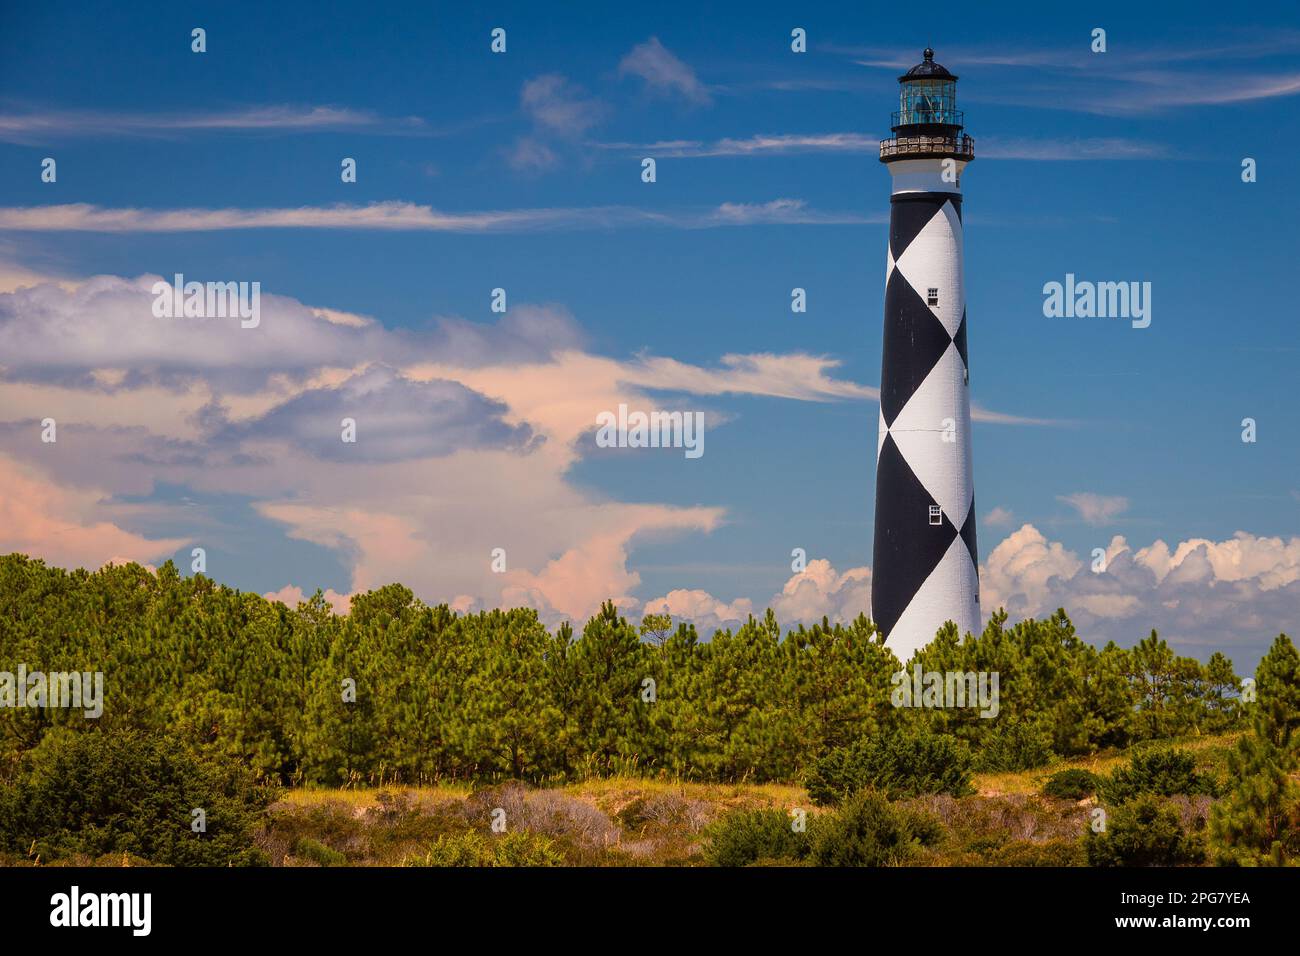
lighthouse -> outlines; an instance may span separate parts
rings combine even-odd
[[[880,143],[880,159],[891,173],[892,187],[884,318],[872,587],[872,617],[901,661],[932,640],[945,622],[955,621],[960,635],[980,630],[978,566],[970,425],[968,334],[964,294],[961,175],[974,156],[974,140],[964,132],[962,112],[956,109],[956,76],[934,61],[934,51],[926,48],[922,62],[900,77],[899,111],[893,114],[892,137]]]

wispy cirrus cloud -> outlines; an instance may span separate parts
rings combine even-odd
[[[978,142],[977,153],[980,158],[998,160],[1056,161],[1135,160],[1161,159],[1169,157],[1169,150],[1163,144],[1113,137],[1064,139],[1066,138],[1039,139],[983,137]]]
[[[619,63],[619,76],[633,75],[643,80],[650,91],[661,94],[676,95],[696,104],[706,104],[711,101],[711,95],[692,68],[662,45],[658,38],[652,36],[649,40],[634,47]]]
[[[602,102],[588,95],[583,89],[559,74],[545,74],[526,81],[521,89],[521,108],[536,124],[560,135],[580,135],[604,117],[606,109]]]
[[[443,212],[426,205],[395,201],[358,205],[342,204],[285,208],[187,208],[166,210],[74,204],[24,207],[0,207],[0,231],[31,232],[176,233],[275,228],[410,231],[474,233],[617,228],[631,226],[654,226],[691,229],[768,224],[838,224],[882,222],[883,216],[812,209],[801,199],[782,198],[760,203],[723,203],[713,207],[662,211],[619,206],[519,209],[454,213]]]
[[[1014,520],[1014,515],[1011,510],[1000,506],[996,506],[982,518],[982,522],[985,526],[992,527],[996,527],[1008,525]]]
[[[578,139],[607,115],[606,104],[560,74],[539,75],[524,82],[520,93],[520,108],[534,126],[530,134],[519,137],[504,153],[507,164],[521,173],[539,174],[557,167],[562,159],[557,149],[571,148]]]
[[[187,133],[232,132],[305,133],[344,129],[413,134],[430,132],[427,123],[419,117],[384,117],[369,111],[330,106],[270,105],[215,112],[183,112],[161,113],[72,110],[32,111],[0,114],[0,140],[23,143],[53,138],[89,136],[126,136],[163,137]]]
[[[830,373],[841,364],[832,357],[798,353],[790,354],[754,353],[724,355],[717,366],[709,367],[688,364],[666,357],[644,357],[624,369],[622,380],[650,391],[678,391],[698,395],[748,394],[773,396],[802,401],[879,400],[879,388],[832,377]],[[1065,423],[992,411],[972,404],[971,419],[984,423],[1014,425],[1056,425]]]
[[[1300,94],[1300,68],[1267,75],[1229,75],[1222,73],[1191,73],[1184,71],[1150,71],[1091,77],[1085,86],[1074,84],[1066,77],[1053,82],[1040,84],[1029,94],[1019,88],[1006,92],[993,91],[979,97],[979,101],[1007,105],[1060,109],[1106,116],[1129,117],[1155,113],[1174,108],[1235,104]]]
[[[1104,115],[1130,116],[1183,107],[1225,105],[1300,94],[1300,30],[1274,30],[1265,35],[1215,44],[1143,43],[1139,48],[1115,43],[1103,54],[1093,54],[1087,42],[1060,48],[945,47],[938,58],[982,76],[977,101],[1060,109]],[[916,51],[879,47],[827,48],[851,58],[858,66],[903,71],[918,62]],[[1037,70],[1036,83],[1024,85],[1018,73],[1024,70]],[[1009,78],[1009,85],[996,82],[998,72]],[[1196,64],[1215,64],[1212,69],[1196,69]]]
[[[724,203],[712,210],[696,222],[696,227],[731,226],[765,224],[843,224],[876,223],[887,221],[884,215],[863,215],[845,212],[825,212],[812,209],[803,200],[791,199],[778,199],[764,203]]]
[[[614,142],[593,144],[600,149],[641,153],[669,158],[699,158],[805,154],[810,153],[876,153],[880,140],[874,137],[848,131],[818,134],[760,134],[743,138],[724,138],[710,141],[683,139],[642,143]],[[1051,161],[1156,159],[1168,156],[1168,149],[1161,144],[1116,137],[1044,139],[981,137],[978,156],[987,159]]]
[[[879,139],[855,133],[828,133],[824,134],[760,134],[743,138],[724,138],[712,141],[692,140],[665,140],[641,144],[624,142],[598,143],[596,147],[609,150],[641,152],[661,157],[680,158],[766,155],[777,155],[812,152],[874,152],[878,147]]]

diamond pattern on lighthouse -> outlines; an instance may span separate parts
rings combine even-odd
[[[969,442],[962,432],[967,426],[957,412],[962,406],[964,364],[955,345],[950,342],[949,347],[889,428],[889,432],[904,459],[932,498],[958,527],[964,521],[973,498],[973,482],[963,449],[969,449]],[[951,420],[952,429],[945,429],[945,419]]]
[[[952,254],[961,243],[961,223],[953,201],[944,201],[935,212],[933,204],[912,200],[897,205],[929,209],[931,214],[922,227],[904,247],[894,249],[894,268],[922,298],[928,288],[937,288],[941,293],[938,307],[925,306],[944,328],[950,340],[957,334],[964,311],[964,294],[961,256]]]
[[[960,196],[942,193],[896,195],[892,205],[887,270],[877,483],[876,538],[873,566],[873,618],[887,636],[898,634],[907,650],[930,641],[943,621],[954,620],[965,629],[978,629],[978,571],[969,419],[968,368],[961,248]]]

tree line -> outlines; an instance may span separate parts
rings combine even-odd
[[[419,601],[398,583],[352,597],[350,614],[337,616],[319,593],[295,608],[218,584],[205,576],[182,577],[170,561],[154,572],[136,564],[67,571],[21,555],[0,556],[0,671],[103,672],[103,714],[92,721],[76,709],[15,708],[0,719],[0,774],[9,775],[49,734],[139,732],[177,738],[197,750],[237,759],[269,780],[283,784],[408,783],[515,778],[541,783],[616,772],[716,781],[798,781],[826,754],[870,736],[901,729],[935,731],[966,741],[982,770],[1016,770],[1135,741],[1216,732],[1245,725],[1240,682],[1229,660],[1217,652],[1205,663],[1178,655],[1154,633],[1131,648],[1095,647],[1079,636],[1064,611],[1011,626],[999,611],[980,634],[962,638],[950,624],[910,662],[899,661],[867,618],[783,629],[771,612],[704,640],[692,626],[650,616],[635,625],[608,603],[577,632],[569,623],[550,631],[529,608],[464,614]],[[978,709],[896,707],[892,677],[905,667],[929,671],[998,673],[1000,701],[996,718],[982,718]]]

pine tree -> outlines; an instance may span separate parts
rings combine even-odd
[[[1211,818],[1211,835],[1220,864],[1255,865],[1295,865],[1300,862],[1300,790],[1292,778],[1300,764],[1300,664],[1300,655],[1286,635],[1280,635],[1258,667],[1256,685],[1257,699],[1253,706],[1253,732],[1241,738],[1228,760],[1233,787],[1227,798],[1214,807]]]

